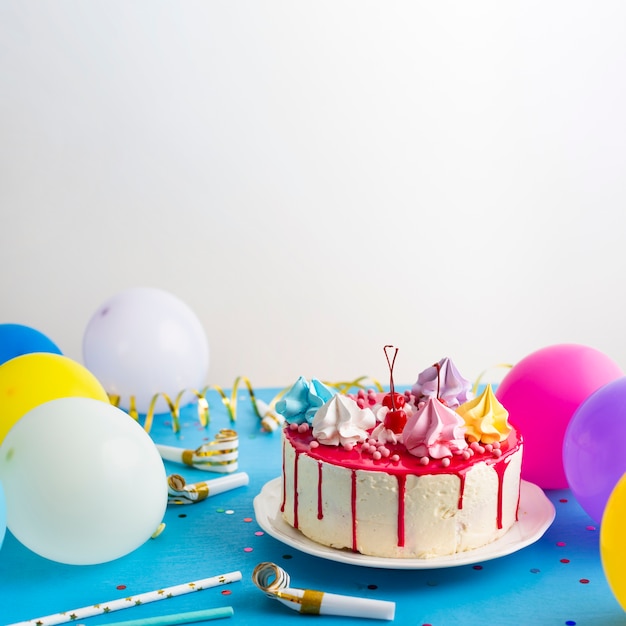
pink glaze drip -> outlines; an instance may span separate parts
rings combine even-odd
[[[285,508],[286,496],[286,486],[284,478],[285,476],[285,443],[283,440],[282,468],[282,473],[283,477],[282,486],[282,500],[280,508],[281,512],[284,512]]]
[[[352,480],[351,499],[352,525],[352,548],[354,552],[358,552],[357,545],[357,531],[356,508],[356,504],[357,500],[356,495],[357,488],[356,471],[352,470],[351,476]]]
[[[504,474],[509,464],[501,463],[495,465],[495,469],[498,476],[498,489],[497,512],[497,528],[502,530],[503,524],[503,490]]]
[[[299,526],[298,511],[298,464],[300,452],[296,450],[295,452],[294,471],[294,496],[293,500],[294,514],[294,521],[293,525],[296,530]]]
[[[458,505],[458,509],[463,509],[463,499],[465,488],[466,476],[467,470],[464,471],[460,471],[456,474],[460,480],[459,491]]]
[[[406,484],[406,475],[397,475],[398,489],[398,519],[397,528],[398,538],[397,545],[400,547],[404,547],[405,543],[405,506]]]
[[[319,520],[323,519],[323,512],[322,489],[322,465],[321,461],[318,461],[318,514],[317,516]]]

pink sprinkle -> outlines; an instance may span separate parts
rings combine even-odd
[[[484,447],[486,452],[487,452],[491,453],[493,450],[493,445],[491,444],[486,444]]]
[[[304,433],[308,432],[309,428],[309,427],[308,423],[304,422],[298,426],[298,432],[300,433]]]
[[[480,444],[476,441],[475,441],[470,444],[470,448],[472,451],[476,451],[480,446]]]
[[[361,388],[361,389],[358,390],[357,395],[358,398],[365,398],[366,394],[365,390]]]
[[[427,466],[430,460],[429,457],[425,456],[424,456],[420,458],[420,464],[425,466],[426,464]]]
[[[244,552],[248,552],[248,553],[253,551],[253,548],[251,547],[245,547],[244,550]]]
[[[447,457],[446,457],[441,460],[441,465],[444,467],[448,467],[450,464],[450,459]]]
[[[294,431],[298,430],[298,424],[294,422],[291,422],[289,425],[290,430]]]
[[[400,459],[399,455],[395,454],[391,456],[390,460],[394,463],[398,463]]]
[[[310,448],[314,449],[320,446],[319,442],[317,440],[314,440],[309,443]]]
[[[255,534],[255,536],[263,536],[264,534],[264,532],[262,531],[257,531],[253,534]]]
[[[590,525],[586,527],[586,530],[593,531],[597,530],[596,529],[596,527],[591,525]]]
[[[560,541],[555,544],[559,547],[565,547],[566,545],[566,543],[562,541]]]
[[[493,448],[495,449],[499,449],[501,446],[500,442],[498,441],[496,441],[492,443]]]
[[[502,454],[502,450],[500,449],[495,449],[492,451],[492,455],[495,457],[499,458]]]
[[[479,454],[483,454],[485,451],[485,447],[480,445],[479,445],[476,450],[477,453]]]
[[[380,460],[382,457],[381,453],[377,450],[378,451],[373,452],[372,456],[374,460]]]
[[[384,446],[379,447],[379,451],[382,456],[382,457],[386,458],[390,456],[390,450]]]
[[[366,407],[367,403],[364,397],[358,397],[356,401],[358,407],[362,409]]]
[[[464,460],[468,460],[470,457],[471,456],[471,452],[468,450],[464,450],[461,456]]]
[[[349,443],[342,444],[345,451],[350,452],[352,451],[354,447],[353,444]]]

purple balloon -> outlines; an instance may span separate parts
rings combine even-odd
[[[575,412],[567,428],[563,442],[563,464],[569,487],[581,506],[596,522],[600,523],[610,494],[626,470],[626,377],[622,377],[603,386],[588,397]]]

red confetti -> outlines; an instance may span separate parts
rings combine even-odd
[[[561,563],[570,563],[570,560],[565,558],[560,560]]]
[[[481,570],[484,568],[480,565],[474,565],[473,568],[475,570]]]
[[[566,545],[566,543],[562,541],[560,541],[555,544],[559,547],[565,547]]]
[[[558,501],[562,503],[567,503],[568,501],[568,499],[564,498],[563,498]]]
[[[221,593],[223,595],[231,595],[232,593],[232,591],[228,589],[224,589],[226,590],[222,590]]]
[[[248,517],[247,517],[242,520],[247,523],[254,521],[251,519],[253,518]]]
[[[121,590],[122,590],[126,589],[126,585],[122,584],[121,584],[117,586],[116,589]]]
[[[581,578],[579,582],[583,584],[587,584],[591,581],[588,579],[583,578],[582,580]]]

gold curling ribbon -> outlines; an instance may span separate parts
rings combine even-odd
[[[376,379],[365,376],[361,376],[351,381],[331,382],[321,381],[326,385],[334,389],[341,394],[345,394],[354,388],[359,389],[365,389],[369,386],[374,386],[379,392],[383,392],[384,390],[381,384]],[[369,385],[364,381],[369,381]]]
[[[476,395],[481,382],[483,377],[489,372],[494,369],[498,369],[502,368],[506,369],[510,369],[514,366],[511,364],[498,364],[482,371],[477,378],[472,388],[472,394]]]
[[[180,417],[181,401],[185,394],[193,394],[197,401],[197,413],[200,424],[206,428],[210,421],[210,408],[206,395],[211,390],[217,391],[227,411],[230,421],[234,423],[237,418],[237,400],[240,383],[244,385],[247,389],[254,412],[262,422],[263,429],[270,432],[274,429],[266,426],[263,420],[276,419],[272,414],[278,401],[292,386],[287,387],[276,394],[269,404],[270,413],[261,414],[253,387],[249,379],[243,376],[235,378],[229,397],[219,385],[208,385],[200,390],[193,388],[185,388],[178,393],[173,401],[167,393],[159,392],[152,397],[145,417],[144,428],[146,432],[150,432],[155,414],[155,408],[159,398],[163,398],[168,406],[169,413],[172,419],[172,428],[175,433],[180,432]],[[339,393],[348,393],[352,388],[363,389],[373,385],[379,392],[383,391],[382,385],[375,379],[366,376],[362,376],[350,381],[332,382],[324,382],[324,384],[334,389]],[[139,420],[135,395],[130,395],[129,400],[129,407],[126,412],[135,420]],[[112,405],[119,407],[121,396],[114,394],[108,394],[109,400]],[[370,382],[369,386],[366,381]]]

